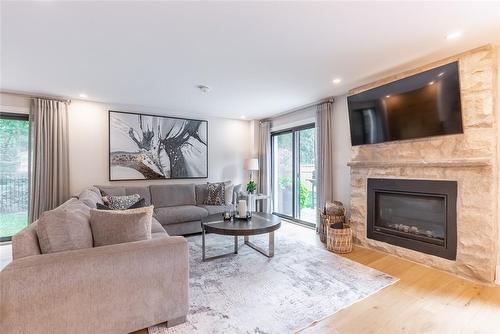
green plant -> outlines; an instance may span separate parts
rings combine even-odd
[[[304,181],[301,181],[300,184],[299,194],[300,208],[305,208],[306,206],[306,202],[309,196],[309,191],[306,186]]]
[[[257,186],[255,181],[252,180],[248,182],[246,186],[246,190],[248,193],[252,193],[255,192],[256,188],[256,186]]]

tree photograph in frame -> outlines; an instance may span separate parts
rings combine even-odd
[[[151,115],[109,110],[109,181],[128,180],[175,179],[208,178],[208,121]]]

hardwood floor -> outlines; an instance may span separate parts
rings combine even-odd
[[[489,333],[500,333],[500,286],[486,286],[459,278],[455,276],[396,257],[379,252],[359,247],[345,257],[399,278],[398,282],[367,298],[322,320],[315,323],[300,331],[299,334],[324,333],[441,333]]]

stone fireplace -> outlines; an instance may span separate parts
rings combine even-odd
[[[452,260],[456,260],[456,243],[457,239],[456,218],[457,183],[453,181],[442,181],[395,179],[370,179],[368,180],[367,211],[367,238],[382,241],[387,243],[441,257]]]
[[[359,146],[353,147],[351,151],[351,205],[350,213],[355,242],[365,247],[376,249],[472,279],[488,282],[494,282],[497,259],[498,235],[498,211],[497,122],[495,110],[496,88],[496,49],[491,46],[485,46],[441,61],[352,90],[353,94],[457,60],[459,65],[462,108],[463,134]],[[437,182],[444,187],[418,188],[427,182]],[[381,182],[390,189],[380,191]],[[404,186],[404,190],[393,188],[398,184]]]

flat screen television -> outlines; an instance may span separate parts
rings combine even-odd
[[[353,95],[348,97],[348,104],[351,138],[352,146],[443,135],[463,133],[461,110],[459,73],[457,61],[400,80]]]

